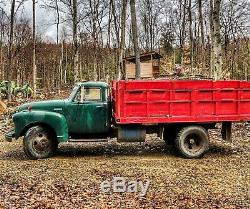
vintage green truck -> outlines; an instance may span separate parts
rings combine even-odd
[[[184,157],[191,158],[196,158],[202,156],[208,149],[209,142],[208,129],[215,128],[216,123],[222,123],[222,137],[229,142],[231,139],[231,122],[250,121],[250,82],[242,81],[213,81],[209,80],[195,81],[144,80],[142,81],[113,81],[111,87],[106,83],[102,82],[86,82],[78,83],[74,86],[69,98],[62,100],[53,100],[33,102],[21,105],[13,116],[14,125],[14,129],[5,134],[5,138],[7,141],[24,136],[23,141],[25,154],[32,159],[46,158],[52,156],[61,142],[81,142],[88,141],[98,142],[111,137],[117,137],[120,142],[144,142],[147,133],[156,133],[161,137],[169,144],[174,144],[177,149]]]

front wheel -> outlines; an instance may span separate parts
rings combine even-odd
[[[34,126],[30,128],[29,128],[24,137],[23,142],[25,154],[31,159],[41,159],[50,157],[55,153],[57,146],[57,141],[55,135],[51,132],[43,127],[39,126]]]
[[[189,126],[181,129],[177,136],[175,143],[176,147],[182,156],[189,158],[198,158],[204,155],[204,153],[208,150],[209,144],[209,139],[207,130],[200,126]]]

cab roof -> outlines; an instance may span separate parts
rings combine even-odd
[[[99,81],[88,81],[86,82],[81,82],[77,83],[78,85],[83,86],[98,87],[102,87],[107,88],[109,85],[107,83]]]

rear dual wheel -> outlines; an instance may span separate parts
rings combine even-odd
[[[24,137],[23,142],[25,154],[31,159],[41,159],[51,157],[55,152],[57,148],[58,143],[55,134],[49,130],[41,126],[34,126],[30,128],[29,128]]]
[[[189,126],[182,128],[177,135],[175,142],[176,147],[180,154],[183,156],[187,158],[197,158],[202,157],[207,150],[208,150],[209,144],[209,139],[207,130],[200,126]]]

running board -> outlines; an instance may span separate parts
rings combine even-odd
[[[71,139],[67,142],[108,142],[108,139]]]

